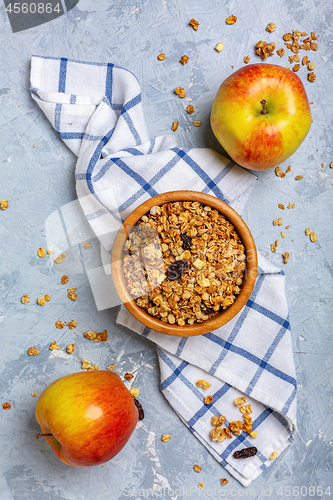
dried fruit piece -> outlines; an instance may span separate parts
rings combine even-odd
[[[44,258],[46,254],[46,250],[43,248],[39,248],[37,251],[37,253],[40,258]]]
[[[60,329],[64,328],[65,324],[65,323],[61,321],[57,321],[55,324],[56,328]]]
[[[30,296],[29,298],[28,294],[24,294],[21,299],[21,302],[24,304],[26,304],[30,302]]]
[[[241,450],[237,451],[233,454],[234,458],[239,459],[248,458],[256,455],[257,453],[257,448],[255,447],[248,447],[250,448],[245,448]]]
[[[213,398],[210,394],[209,396],[206,396],[204,400],[204,404],[207,405],[208,405],[212,404],[213,400]]]
[[[275,31],[276,27],[275,23],[271,22],[266,26],[266,31],[271,32]]]
[[[137,397],[139,394],[140,390],[137,388],[132,388],[130,389],[130,393],[131,393],[133,397]]]
[[[236,23],[237,19],[237,17],[233,15],[229,16],[226,20],[226,24],[231,25]]]
[[[46,304],[46,300],[45,297],[42,296],[37,299],[37,303],[42,306],[44,306]]]
[[[55,341],[51,343],[49,347],[50,350],[60,349],[59,343],[58,345]]]
[[[197,387],[202,387],[203,389],[207,389],[212,386],[211,385],[211,384],[205,380],[203,379],[201,379],[196,382]]]
[[[68,284],[66,283],[70,280],[69,279],[67,275],[63,275],[61,279],[61,283],[64,284]]]
[[[54,258],[54,262],[58,264],[62,263],[65,259],[66,257],[66,253],[63,253],[58,255]]]
[[[192,105],[188,105],[186,109],[187,113],[191,114],[192,113],[194,112],[194,106]]]
[[[257,438],[257,431],[253,431],[249,433],[250,437],[255,438]]]
[[[180,60],[180,62],[184,65],[189,61],[189,57],[185,55],[183,55]]]
[[[193,469],[196,473],[200,473],[202,469],[201,469],[200,465],[196,464],[194,466],[193,464]]]
[[[39,350],[35,347],[33,346],[29,348],[28,351],[28,355],[31,356],[31,355],[35,356],[39,354]]]
[[[278,208],[281,209],[283,209],[284,211],[285,207],[283,204],[278,204]]]
[[[246,397],[240,397],[235,399],[234,404],[238,407],[242,406],[243,405],[246,403]]]
[[[6,409],[11,409],[11,406],[9,402],[5,402],[2,404],[3,408],[3,409],[8,410]]]
[[[126,373],[124,376],[124,377],[126,380],[130,380],[134,378],[134,375],[129,373]]]
[[[72,354],[74,352],[75,348],[75,344],[73,343],[74,344],[69,344],[66,348],[66,352],[70,354]]]
[[[134,402],[138,410],[139,414],[139,420],[143,420],[144,418],[144,411],[140,402],[135,398],[134,397]]]
[[[192,18],[189,23],[192,27],[194,30],[198,30],[199,22],[198,22],[193,18]]]
[[[158,60],[161,61],[165,60],[165,55],[162,53],[160,53],[157,57]]]
[[[311,232],[309,235],[311,242],[316,242],[317,240],[317,236],[315,232]]]
[[[271,460],[275,460],[277,458],[278,454],[278,453],[279,452],[275,451],[270,455],[269,459]]]
[[[214,48],[217,52],[221,52],[223,50],[224,46],[225,45],[221,42],[219,42]]]
[[[174,121],[176,122],[173,122],[171,129],[172,131],[176,131],[178,129],[179,121]]]

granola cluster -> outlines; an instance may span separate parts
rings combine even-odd
[[[136,304],[144,309],[151,315],[167,323],[181,326],[204,321],[232,305],[240,291],[246,264],[245,249],[233,225],[229,222],[216,210],[197,202],[181,201],[154,207],[140,219],[124,245],[123,270],[129,293],[135,298]]]

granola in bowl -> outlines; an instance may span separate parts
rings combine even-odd
[[[129,235],[124,246],[123,271],[129,293],[134,298],[137,305],[162,322],[182,326],[206,321],[233,304],[240,291],[246,266],[245,248],[233,225],[216,209],[196,201],[175,201],[152,207],[149,212],[141,217]]]

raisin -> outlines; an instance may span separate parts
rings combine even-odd
[[[134,399],[134,402],[138,410],[139,414],[139,420],[143,420],[144,418],[144,411],[141,404],[140,403],[136,398],[132,398]]]
[[[182,246],[183,250],[189,250],[192,244],[192,241],[190,237],[185,234],[180,234],[180,237],[183,243]]]
[[[204,315],[209,315],[215,313],[215,311],[211,308],[208,307],[202,311]]]
[[[184,271],[188,268],[188,264],[189,265],[187,260],[183,260],[175,262],[169,265],[166,272],[167,279],[171,281],[175,280],[183,275]]]
[[[178,267],[180,275],[183,275],[184,271],[188,268],[189,265],[187,260],[180,260],[182,261],[178,261]]]
[[[250,448],[245,448],[241,450],[237,451],[233,454],[234,458],[238,459],[247,458],[254,456],[257,454],[257,448],[255,447],[248,447]]]

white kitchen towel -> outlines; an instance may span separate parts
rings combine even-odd
[[[252,295],[244,308],[231,322],[219,329],[205,335],[192,338],[176,338],[150,331],[132,317],[122,305],[117,322],[150,339],[157,344],[161,375],[161,390],[184,423],[231,474],[246,486],[273,462],[269,458],[273,451],[280,453],[286,448],[296,432],[296,383],[288,311],[284,287],[284,273],[260,256],[258,276]],[[205,192],[226,201],[241,214],[257,177],[207,147],[187,149],[178,147],[174,135],[165,135],[149,140],[143,114],[140,85],[132,73],[113,64],[85,63],[67,59],[33,56],[31,64],[31,94],[50,121],[61,138],[78,157],[75,175],[78,198],[84,213],[101,244],[106,273],[110,272],[110,254],[115,234],[122,222],[135,207],[156,194],[177,189],[187,189]],[[221,414],[227,416],[227,422],[243,419],[233,400],[243,395],[252,406],[253,430],[257,430],[257,439],[243,432],[220,443],[210,440],[211,416]],[[259,451],[253,458],[234,459],[234,451],[255,445]],[[196,386],[197,379],[204,379],[212,384],[208,391]],[[204,397],[209,394],[213,396],[213,403],[205,406]]]

